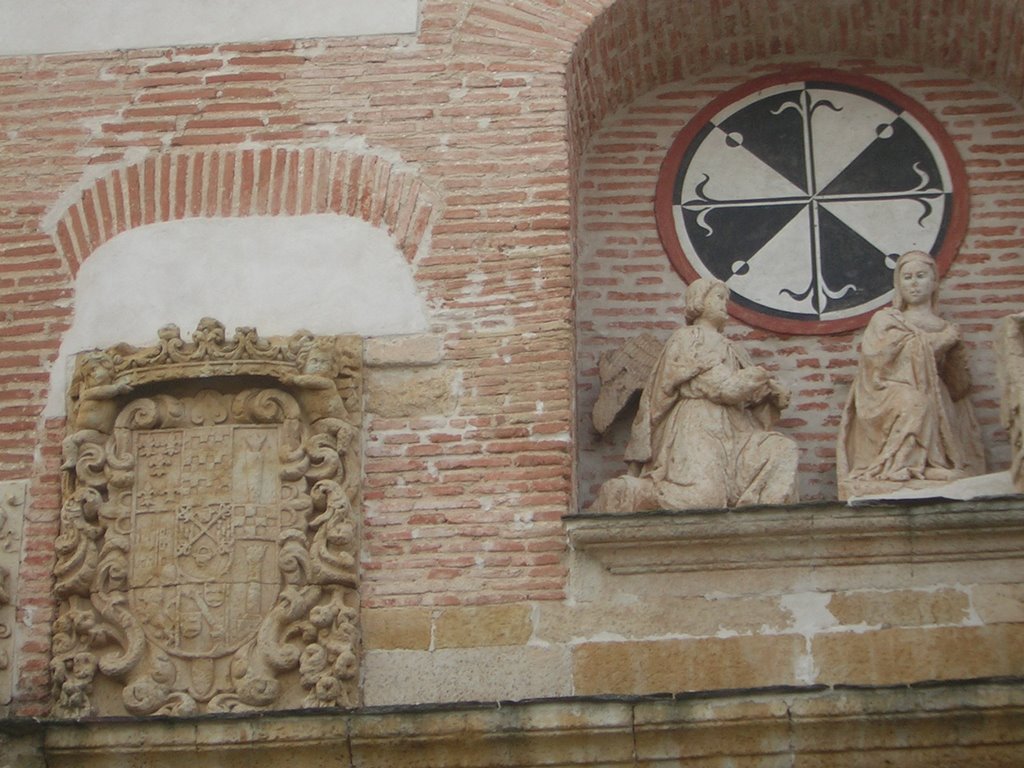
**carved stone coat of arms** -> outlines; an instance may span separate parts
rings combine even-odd
[[[361,346],[358,338],[297,336],[263,340],[251,329],[239,329],[230,341],[219,323],[206,318],[187,343],[173,326],[161,329],[159,344],[142,350],[124,345],[80,356],[71,389],[69,434],[64,443],[65,490],[57,549],[56,590],[62,601],[53,639],[54,714],[75,717],[96,714],[172,714],[318,706],[351,706],[358,703],[358,531],[361,400]]]

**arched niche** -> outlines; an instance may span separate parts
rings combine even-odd
[[[602,439],[591,424],[591,410],[598,394],[598,359],[626,339],[647,331],[663,341],[679,323],[683,282],[668,263],[655,226],[653,202],[657,173],[668,146],[690,116],[728,89],[764,74],[792,67],[834,67],[883,79],[923,103],[947,126],[966,162],[972,188],[970,221],[962,249],[943,285],[945,311],[964,329],[976,384],[973,399],[982,421],[990,470],[1004,468],[1008,457],[998,420],[991,332],[996,320],[1020,304],[1019,289],[1005,278],[1021,270],[1021,254],[1011,242],[992,237],[1017,210],[1012,187],[1016,164],[1023,160],[1009,129],[1023,118],[1019,103],[1024,81],[1024,7],[1009,0],[984,4],[869,0],[855,3],[714,1],[622,0],[608,4],[576,41],[567,69],[569,153],[573,184],[572,221],[576,293],[576,427],[578,503],[585,510],[601,481],[623,471],[620,457],[629,429],[628,410]],[[834,443],[840,413],[856,363],[858,333],[799,338],[773,334],[733,321],[726,332],[792,384],[795,399],[781,427],[802,445],[801,492],[804,498],[835,498]]]

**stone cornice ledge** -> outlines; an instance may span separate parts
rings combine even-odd
[[[341,768],[477,768],[553,766],[604,766],[608,768],[685,764],[857,766],[895,765],[917,768],[952,765],[1018,766],[1024,735],[1024,690],[1019,679],[942,682],[886,688],[828,688],[824,686],[708,692],[700,694],[554,699],[529,702],[473,703],[331,712],[317,711],[169,719],[97,719],[86,721],[0,721],[0,766],[23,768],[157,768],[245,766],[251,768],[334,766]]]
[[[725,510],[698,510],[611,514],[578,514],[564,518],[571,548],[597,560],[612,573],[625,574],[869,565],[973,562],[1024,558],[1024,495],[966,501],[919,500],[851,506],[841,502],[810,503],[787,506],[759,506]]]

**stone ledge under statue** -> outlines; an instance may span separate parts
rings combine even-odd
[[[783,592],[811,588],[832,592],[862,584],[854,572],[859,568],[872,580],[899,567],[906,570],[897,581],[905,587],[925,587],[955,572],[962,579],[985,578],[968,572],[1016,572],[1024,563],[1024,495],[1002,493],[1009,483],[1007,473],[998,474],[947,485],[952,495],[959,485],[964,498],[906,496],[865,498],[852,502],[824,501],[785,505],[760,505],[729,509],[703,509],[606,513],[582,512],[563,519],[575,561],[573,566],[578,599],[598,599],[612,590],[610,579],[662,575],[668,573],[685,574],[685,579],[671,582],[678,594],[697,595],[756,584],[758,590]],[[584,560],[601,565],[588,578],[580,567]],[[992,478],[993,482],[982,489],[968,484]]]

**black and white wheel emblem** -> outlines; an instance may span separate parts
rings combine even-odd
[[[703,276],[724,279],[732,290],[730,312],[751,324],[789,333],[829,333],[861,327],[873,311],[890,301],[895,258],[913,248],[933,253],[944,273],[964,236],[967,216],[966,178],[961,160],[939,122],[916,102],[879,80],[827,70],[802,70],[755,80],[716,99],[679,133],[663,164],[656,194],[658,232],[674,266],[687,281]]]

